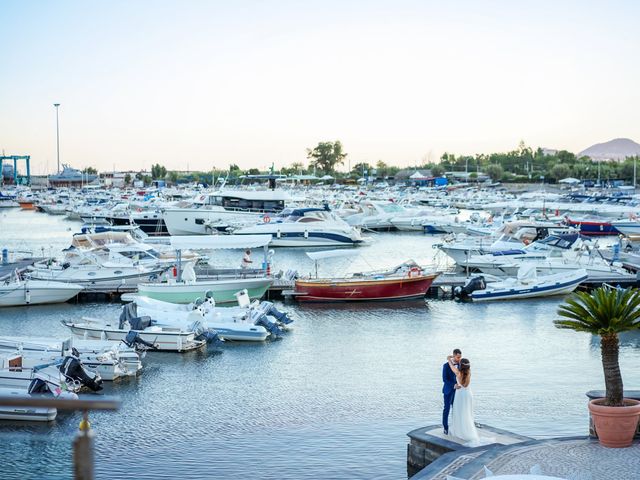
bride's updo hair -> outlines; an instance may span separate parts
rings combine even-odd
[[[462,358],[460,361],[459,366],[459,370],[461,374],[461,383],[463,386],[467,386],[469,382],[471,372],[470,371],[470,362],[467,358]]]

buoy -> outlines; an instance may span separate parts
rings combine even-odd
[[[413,267],[409,270],[408,275],[408,277],[415,277],[420,275],[421,273],[421,269],[418,267]]]

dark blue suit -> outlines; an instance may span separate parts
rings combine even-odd
[[[449,363],[444,363],[442,371],[442,377],[444,385],[442,390],[444,398],[444,404],[442,424],[445,431],[449,429],[448,419],[451,407],[453,405],[455,396],[455,387],[457,380],[455,373],[450,369]]]

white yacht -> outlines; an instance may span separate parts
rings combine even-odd
[[[285,202],[292,200],[286,192],[278,190],[224,190],[217,192],[198,196],[190,206],[166,208],[163,214],[167,229],[171,235],[204,235],[214,233],[219,230],[225,230],[230,226],[242,226],[257,222],[264,216],[277,214],[285,208]]]
[[[73,264],[67,261],[62,263],[45,261],[38,262],[29,268],[29,276],[33,279],[77,284],[88,289],[100,287],[105,288],[116,288],[126,285],[138,285],[138,283],[155,281],[165,272],[166,266],[147,267],[140,265],[136,265],[129,259],[122,257],[127,262],[106,262],[89,252],[83,252],[79,250],[73,251],[77,256]]]
[[[15,278],[6,281],[0,285],[0,307],[20,306],[41,304],[62,303],[67,301],[76,296],[79,292],[83,290],[84,286],[72,283],[43,280],[26,279]]]
[[[355,246],[365,242],[358,228],[350,225],[326,208],[297,208],[295,209],[286,209],[276,216],[265,216],[262,222],[250,227],[246,227],[233,231],[233,235],[245,235],[268,234],[273,236],[269,246],[280,247],[312,247],[335,246]]]
[[[390,230],[396,228],[392,222],[392,219],[406,214],[405,209],[400,205],[396,203],[388,201],[377,201],[368,200],[360,202],[357,206],[357,211],[349,210],[343,210],[345,216],[342,216],[349,225],[365,228],[372,230]]]

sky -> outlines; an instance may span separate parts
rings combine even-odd
[[[348,155],[344,168],[362,162],[409,166],[438,160],[442,153],[471,154],[514,150],[522,139],[529,146],[562,149],[577,152],[593,144],[624,136],[640,142],[640,64],[638,60],[640,3],[631,1],[399,1],[242,1],[148,0],[99,2],[0,0],[0,150],[7,155],[31,155],[34,173],[53,173],[57,169],[55,103],[59,103],[60,161],[78,168],[93,166],[102,171],[148,169],[156,162],[171,170],[225,169],[234,162],[244,169],[278,167],[306,161],[306,150],[321,141],[341,140]]]

